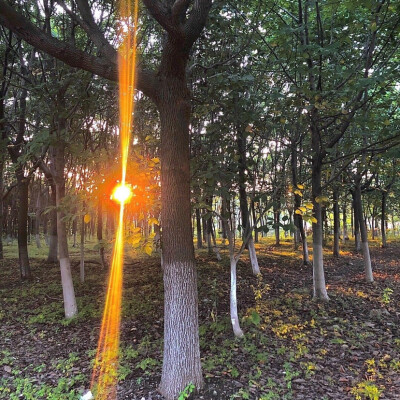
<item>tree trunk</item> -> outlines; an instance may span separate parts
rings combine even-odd
[[[370,255],[368,241],[367,231],[364,219],[363,218],[363,213],[361,191],[361,184],[360,182],[361,178],[357,177],[355,184],[355,212],[359,224],[361,237],[361,246],[363,254],[364,263],[365,277],[367,282],[373,282],[373,276]]]
[[[160,101],[158,105],[161,123],[161,178],[162,262],[164,273],[164,352],[162,374],[159,390],[168,400],[173,399],[191,382],[199,389],[203,386],[199,343],[197,277],[191,224],[189,126],[191,108],[190,95],[187,89],[184,75],[180,78],[168,71],[164,72],[169,72],[166,83],[160,87]],[[169,61],[165,67],[175,69],[177,55],[168,46],[164,51],[171,52]]]
[[[227,234],[228,243],[229,247],[230,265],[230,276],[231,280],[230,289],[230,316],[233,330],[235,337],[242,338],[244,334],[240,326],[240,322],[238,314],[237,299],[237,259],[235,258],[234,237],[231,230],[230,226],[229,217],[229,213],[227,207],[227,202],[224,198],[222,201],[222,222],[225,227],[225,230]]]
[[[355,196],[355,192],[352,192],[353,200],[353,212],[354,230],[355,246],[355,250],[356,252],[360,252],[361,250],[360,231],[360,224],[359,219],[356,212]]]
[[[84,215],[83,213],[81,217],[80,236],[80,281],[82,284],[85,280],[85,257],[84,259],[85,253],[85,228]],[[85,203],[83,206],[83,211],[85,208]]]
[[[343,233],[343,237],[342,239],[344,245],[347,239],[347,215],[346,204],[344,204],[343,206],[342,213],[342,217]]]
[[[17,174],[18,194],[18,244],[19,262],[21,278],[24,279],[31,279],[31,274],[28,251],[28,211],[29,179],[25,178],[21,167],[17,167],[16,174]]]
[[[42,213],[41,206],[41,185],[39,185],[38,190],[38,192],[36,202],[36,208],[35,227],[35,235],[36,245],[39,250],[41,248],[40,233],[41,211]]]
[[[98,199],[97,216],[97,236],[99,248],[99,252],[100,260],[102,267],[105,268],[106,266],[105,257],[104,250],[105,252],[103,241],[103,218],[102,199],[100,194]],[[144,227],[147,231],[148,227],[147,218],[145,218],[145,227]],[[147,233],[146,238],[147,240],[148,235]]]
[[[196,220],[197,238],[197,248],[199,249],[203,249],[202,238],[201,219],[200,210],[199,208],[196,208],[195,212],[196,216]]]
[[[61,139],[55,148],[52,149],[54,167],[54,178],[56,189],[57,221],[58,252],[61,275],[61,279],[63,294],[65,318],[70,319],[77,315],[77,307],[71,271],[71,267],[68,248],[68,243],[66,225],[64,219],[65,214],[62,210],[62,202],[65,196],[65,179],[64,175],[65,161],[65,147]],[[65,119],[60,117],[59,119],[58,134],[65,134],[66,128],[66,123]]]
[[[387,191],[382,191],[381,206],[381,228],[382,244],[382,248],[387,248],[386,227],[386,205],[387,195]]]
[[[3,152],[0,156],[0,260],[3,260],[4,256],[3,249],[3,228],[5,219],[4,216],[3,196],[4,184],[4,167]],[[0,121],[0,125],[1,127],[1,123]],[[1,117],[1,112],[0,115]]]
[[[340,234],[340,225],[339,204],[339,197],[337,189],[334,189],[333,194],[333,203],[334,225],[334,235],[333,252],[333,256],[335,257],[339,257],[340,250],[339,246]]]
[[[53,263],[58,262],[58,245],[57,226],[57,222],[56,199],[56,188],[54,183],[50,185],[51,190],[50,197],[50,205],[52,209],[49,214],[50,218],[49,241],[49,249],[47,261]]]
[[[258,275],[260,272],[252,234],[250,234],[250,223],[246,189],[246,177],[245,172],[247,167],[246,162],[246,137],[243,129],[239,128],[237,130],[237,143],[239,156],[238,165],[239,200],[242,220],[242,238],[245,239],[250,235],[247,245],[249,252],[253,275]]]
[[[323,259],[323,231],[322,209],[320,201],[315,200],[320,196],[322,191],[321,186],[321,176],[322,160],[317,150],[318,146],[314,141],[319,140],[319,132],[313,132],[312,131],[313,144],[314,142],[313,149],[316,154],[314,154],[312,162],[312,193],[315,217],[317,222],[313,223],[313,271],[314,293],[314,299],[324,301],[329,301],[329,299],[326,288],[325,279]]]
[[[255,208],[255,203],[253,199],[251,199],[251,208],[253,221],[254,233],[254,242],[257,243],[259,242],[259,233],[257,227],[257,218]]]

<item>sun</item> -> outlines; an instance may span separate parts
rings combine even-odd
[[[112,199],[121,204],[121,205],[126,203],[129,202],[133,195],[130,185],[124,184],[118,184],[114,189],[112,193],[111,198]]]

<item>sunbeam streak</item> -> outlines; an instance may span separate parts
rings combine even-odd
[[[115,189],[112,197],[120,203],[118,225],[112,259],[107,292],[96,356],[92,374],[91,389],[95,396],[96,400],[112,400],[117,398],[118,358],[119,349],[122,291],[124,244],[124,207],[132,195],[130,187],[126,183],[126,173],[130,139],[132,129],[134,105],[133,97],[134,93],[136,54],[136,47],[137,43],[136,34],[138,23],[138,0],[134,0],[132,16],[132,0],[120,0],[120,30],[121,44],[119,48],[119,97],[120,119],[120,141],[122,166],[121,177],[121,183]]]

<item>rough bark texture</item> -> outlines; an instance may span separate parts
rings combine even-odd
[[[184,78],[179,79],[170,75],[168,82],[161,90],[161,97],[159,107],[161,123],[161,194],[162,208],[161,212],[164,283],[164,353],[162,375],[159,391],[168,399],[173,399],[191,382],[198,388],[203,387],[203,380],[201,368],[198,329],[198,307],[197,280],[191,224],[190,193],[189,135],[190,103],[189,95]],[[171,68],[175,65],[173,53],[171,55]]]

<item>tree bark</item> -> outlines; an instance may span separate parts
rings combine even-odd
[[[333,256],[335,257],[339,257],[340,250],[339,246],[340,236],[340,225],[339,204],[339,197],[337,189],[335,188],[333,192],[333,203],[334,225],[334,235],[333,252]]]
[[[28,251],[28,229],[27,225],[28,221],[28,205],[29,183],[29,179],[25,178],[23,172],[22,167],[17,167],[16,174],[17,174],[18,190],[18,248],[19,258],[20,274],[22,279],[30,279],[32,275],[31,274]]]
[[[196,217],[196,222],[197,242],[197,246],[198,250],[203,248],[202,239],[202,237],[201,220],[200,209],[198,208],[197,207],[195,211]]]
[[[102,267],[105,268],[106,266],[105,255],[105,251],[103,241],[103,211],[101,194],[100,194],[98,199],[97,216],[97,236],[99,248],[99,254]],[[144,220],[146,224],[145,228],[146,230],[148,226],[147,219]],[[147,239],[148,234],[145,238]]]
[[[57,128],[58,144],[51,149],[51,153],[53,160],[54,172],[53,176],[56,188],[57,223],[58,249],[64,305],[65,317],[68,319],[75,317],[78,311],[75,296],[71,270],[71,265],[69,256],[67,232],[65,221],[64,219],[65,215],[62,209],[62,203],[65,196],[65,178],[64,174],[65,164],[65,151],[64,136],[66,135],[67,125],[65,118],[57,114],[57,120],[58,124]],[[64,111],[65,107],[64,93],[60,92],[58,98],[61,110]]]
[[[386,207],[387,195],[387,191],[382,191],[381,204],[381,228],[382,244],[382,248],[387,248],[386,227]]]
[[[322,158],[319,151],[320,134],[314,127],[312,130],[312,145],[313,149],[312,170],[312,193],[314,214],[317,221],[313,223],[313,271],[314,293],[314,299],[321,301],[329,301],[329,299],[326,288],[323,259],[323,226],[321,202],[316,199],[322,194],[321,181]]]
[[[58,260],[58,246],[57,223],[56,199],[56,187],[54,183],[50,185],[51,192],[50,193],[50,205],[52,208],[49,214],[50,219],[49,240],[49,250],[48,254],[47,261],[51,263],[56,263]]]
[[[359,225],[361,237],[361,246],[363,254],[364,264],[365,278],[368,283],[374,282],[369,248],[367,232],[366,226],[363,217],[362,197],[361,192],[361,177],[356,177],[354,194],[355,193],[354,201],[355,205],[355,212]]]
[[[164,278],[164,352],[162,374],[159,390],[168,399],[173,399],[191,382],[198,388],[203,387],[203,380],[201,368],[198,329],[198,307],[197,280],[191,224],[189,142],[190,98],[184,77],[168,76],[168,84],[161,85],[159,108],[161,124],[161,192],[162,247]],[[171,54],[171,67],[175,65],[176,58]]]
[[[246,187],[246,178],[245,174],[246,168],[246,139],[242,129],[239,128],[237,134],[237,143],[239,156],[238,165],[239,200],[241,213],[242,225],[242,235],[243,239],[249,236],[250,229],[249,208],[248,210]],[[260,274],[260,270],[255,249],[253,237],[251,233],[247,243],[247,247],[249,251],[250,260],[253,274],[256,275]]]

